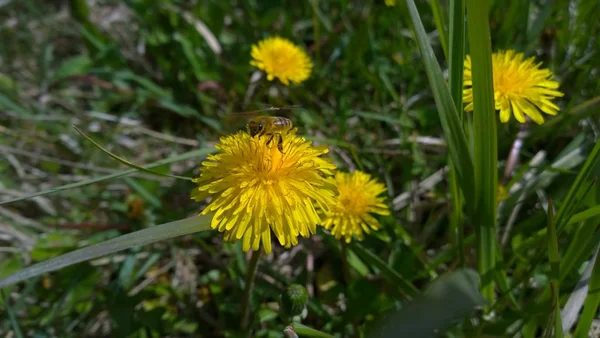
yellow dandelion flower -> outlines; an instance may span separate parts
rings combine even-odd
[[[396,0],[385,0],[385,4],[390,7],[393,6],[397,5],[396,4]]]
[[[215,213],[211,223],[212,228],[224,233],[224,239],[233,242],[243,239],[243,250],[258,250],[261,242],[266,253],[271,253],[271,229],[282,246],[289,247],[298,243],[298,236],[308,237],[316,232],[316,226],[321,220],[315,209],[315,204],[321,208],[326,208],[334,202],[334,187],[325,178],[334,174],[335,166],[330,159],[321,157],[329,151],[326,146],[314,146],[304,138],[296,136],[294,130],[283,136],[283,154],[278,150],[276,144],[267,144],[269,137],[252,137],[243,131],[222,138],[216,148],[220,151],[211,155],[202,163],[200,176],[192,180],[199,185],[192,191],[191,198],[199,202],[211,196],[211,201],[201,214]]]
[[[308,79],[311,73],[313,65],[307,54],[300,48],[288,40],[280,37],[270,37],[259,42],[258,45],[253,45],[251,51],[251,55],[253,59],[250,64],[266,72],[268,81],[272,81],[274,78],[278,78],[284,85],[288,86],[290,81],[294,83],[300,83]]]
[[[559,109],[551,100],[564,94],[557,90],[559,83],[553,80],[552,70],[539,68],[541,63],[536,64],[534,57],[524,59],[524,53],[517,53],[513,50],[496,52],[492,56],[493,78],[495,109],[500,111],[500,120],[504,123],[508,122],[513,113],[516,119],[523,124],[526,120],[525,115],[538,124],[543,124],[544,119],[540,111],[550,115],[556,115]],[[473,111],[473,98],[471,64],[471,59],[468,55],[465,61],[463,100],[467,104],[465,111]]]
[[[368,174],[360,171],[356,171],[352,173],[336,173],[335,178],[329,178],[337,187],[339,194],[336,202],[329,212],[325,212],[325,219],[323,225],[326,229],[332,228],[331,233],[338,239],[345,236],[345,241],[349,243],[353,235],[357,236],[359,240],[363,240],[363,233],[369,233],[370,229],[377,230],[381,227],[378,220],[370,214],[389,215],[389,210],[386,204],[384,203],[385,197],[377,197],[386,191],[385,186],[374,179]]]

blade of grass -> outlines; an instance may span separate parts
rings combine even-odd
[[[600,260],[596,259],[589,282],[589,285],[586,298],[584,303],[583,310],[575,331],[574,337],[578,338],[581,337],[588,337],[588,333],[596,314],[600,300]]]
[[[462,122],[464,113],[462,101],[463,81],[465,51],[465,5],[464,0],[450,0],[450,13],[449,17],[450,27],[449,80],[449,85],[451,96],[454,102],[460,119]]]
[[[189,177],[180,176],[176,175],[165,174],[151,170],[135,164],[125,159],[114,154],[103,147],[91,138],[88,136],[75,126],[72,127],[81,135],[89,141],[95,146],[102,151],[114,159],[121,163],[138,170],[147,173],[155,175],[160,176],[179,179],[190,181],[193,179]]]
[[[449,63],[449,87],[451,96],[455,104],[459,117],[460,121],[463,121],[462,96],[464,63],[465,35],[465,7],[464,0],[450,0],[450,7],[449,20],[450,26]],[[463,210],[463,197],[459,189],[459,185],[454,166],[450,158],[449,165],[450,170],[449,174],[450,188],[452,199],[452,212],[450,216],[450,232],[458,249],[461,266],[465,266],[466,262],[464,240],[464,234],[463,223],[464,219]]]
[[[20,282],[42,274],[58,270],[68,266],[100,257],[133,247],[149,244],[158,241],[202,231],[209,230],[212,215],[206,216],[196,216],[159,225],[144,229],[86,247],[72,251],[63,255],[40,262],[19,271],[0,280],[0,288]]]
[[[583,221],[596,216],[600,215],[600,205],[593,207],[573,215],[569,220],[567,224],[568,225],[569,225]]]
[[[479,272],[482,276],[483,296],[493,304],[494,292],[494,284],[489,272],[494,269],[496,248],[495,230],[497,199],[497,149],[496,118],[494,110],[493,78],[491,56],[491,46],[488,16],[488,6],[486,0],[466,0],[469,42],[471,50],[474,112],[473,121],[474,163],[475,190],[474,200],[467,200],[466,203],[477,203],[477,212],[474,220],[477,237],[477,264]]]
[[[89,179],[56,187],[46,190],[30,194],[0,202],[0,205],[8,204],[31,198],[50,194],[83,186],[117,178],[137,172],[137,169],[129,169],[123,171],[107,175]],[[144,166],[147,169],[185,160],[196,157],[202,157],[215,151],[214,149],[209,149],[205,148],[188,152],[155,162]]]
[[[430,5],[433,13],[435,25],[439,35],[440,43],[442,47],[446,60],[449,60],[448,35],[445,26],[444,16],[443,16],[441,7],[438,0],[430,0]]]
[[[413,298],[419,294],[418,289],[411,283],[394,270],[387,264],[373,253],[356,243],[351,243],[348,247],[364,261],[380,270],[383,276],[398,287],[402,293],[410,298]]]
[[[440,67],[430,44],[415,4],[413,0],[407,0],[406,2],[413,25],[416,38],[431,88],[436,104],[442,128],[447,139],[451,159],[455,167],[458,180],[463,193],[467,202],[467,206],[471,211],[471,206],[469,202],[474,201],[474,183],[473,179],[474,175],[473,160],[461,122],[454,102],[453,101],[445,81]]]
[[[553,299],[552,305],[554,320],[554,337],[563,337],[563,331],[560,313],[560,296],[559,292],[560,288],[560,258],[558,250],[558,244],[556,230],[554,222],[554,208],[551,197],[548,204],[547,219],[547,224],[548,234],[547,238],[548,244],[548,257],[551,271],[550,272],[551,282],[550,286],[553,291],[552,299]]]
[[[6,296],[4,290],[0,290],[0,294],[4,308],[5,308],[11,324],[15,337],[19,338],[23,338],[23,335],[12,307],[9,302],[9,301]]]
[[[594,168],[597,164],[600,158],[600,141],[597,141],[589,156],[588,157],[570,189],[567,195],[562,202],[562,204],[557,213],[556,218],[556,227],[559,234],[566,226],[571,218],[574,214],[579,203],[577,203],[577,197],[582,193],[581,188],[586,180],[587,181]]]
[[[585,300],[588,288],[589,279],[596,263],[600,247],[597,244],[593,256],[586,267],[570,295],[561,313],[561,318],[565,332],[570,332],[578,317]]]

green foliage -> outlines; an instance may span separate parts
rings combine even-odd
[[[321,337],[427,335],[438,329],[453,337],[496,336],[560,336],[560,330],[584,337],[598,318],[600,271],[594,258],[600,238],[599,121],[600,65],[597,16],[600,6],[597,1],[401,1],[389,8],[381,1],[306,1],[302,2],[139,0],[66,1],[67,7],[43,0],[4,1],[0,6],[0,195],[0,283],[3,293],[0,309],[0,336],[247,337],[240,301],[247,298],[248,328],[255,337]],[[287,113],[302,134],[316,143],[328,143],[332,160],[343,170],[363,169],[387,184],[392,216],[379,218],[383,228],[340,249],[340,243],[323,230],[288,251],[274,244],[274,254],[261,257],[250,294],[245,295],[248,273],[253,270],[240,246],[224,243],[218,231],[204,231],[210,218],[194,216],[205,206],[188,198],[194,183],[174,178],[196,177],[199,163],[212,152],[219,137],[237,130],[245,122],[229,118],[233,112],[298,105]],[[511,48],[535,58],[554,73],[565,96],[557,101],[561,111],[542,125],[499,124],[491,93],[490,52]],[[259,77],[249,61],[252,44],[273,34],[289,38],[307,51],[315,66],[308,81],[288,87]],[[282,314],[277,300],[292,283],[307,288],[305,311]],[[464,54],[472,55],[475,89],[475,112],[463,113],[462,92]],[[508,193],[505,200],[496,199],[500,182]],[[96,144],[72,130],[73,125]]]

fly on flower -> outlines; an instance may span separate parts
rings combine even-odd
[[[294,128],[292,121],[286,117],[276,116],[261,115],[252,117],[249,119],[246,125],[247,132],[253,137],[260,138],[263,136],[267,138],[266,146],[270,147],[273,141],[277,142],[277,148],[283,155],[283,138]],[[287,107],[269,107],[263,110],[257,110],[239,113],[233,113],[232,116],[250,116],[255,115],[263,111],[272,111],[289,110],[292,106]]]

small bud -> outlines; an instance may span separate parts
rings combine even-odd
[[[300,315],[303,311],[308,300],[308,293],[305,287],[301,285],[297,284],[293,284],[288,286],[280,298],[280,311],[287,316],[292,317]]]

